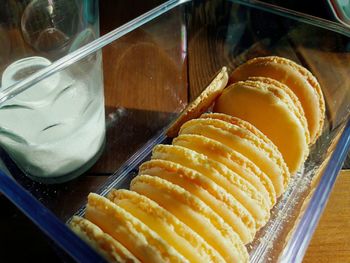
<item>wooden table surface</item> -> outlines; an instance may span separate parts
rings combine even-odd
[[[219,54],[224,47],[225,43],[218,42],[214,43],[205,41],[208,35],[212,33],[213,28],[207,27],[202,29],[190,39],[188,49],[190,57],[184,57],[182,47],[170,44],[181,42],[182,37],[182,27],[176,27],[173,31],[162,32],[162,38],[157,37],[158,32],[148,28],[136,31],[116,43],[112,44],[103,50],[105,74],[105,92],[108,115],[112,120],[116,115],[123,124],[118,134],[108,134],[110,141],[119,148],[123,148],[123,155],[117,153],[116,148],[110,146],[102,158],[89,172],[89,176],[74,181],[68,189],[77,189],[80,184],[84,190],[79,195],[85,197],[90,188],[83,186],[101,184],[105,180],[104,176],[110,175],[114,171],[141,145],[157,130],[167,124],[172,117],[172,112],[178,112],[194,97],[195,97],[221,65],[235,66],[243,59],[258,55],[270,54],[259,43],[233,61],[231,57],[207,56],[208,50],[215,46],[218,50],[213,50],[211,54]],[[304,262],[350,262],[350,171],[343,172],[339,177],[335,188],[305,257]],[[13,243],[0,240],[0,250],[6,255],[14,243],[25,248],[27,259],[41,257],[45,261],[53,256],[54,252],[42,241],[39,248],[35,246],[28,248],[33,235],[39,240],[46,240],[35,229],[17,210],[7,203],[8,209],[12,214],[11,218],[0,217],[1,226],[8,225],[7,229],[3,228],[0,232],[7,236]],[[326,85],[330,85],[329,81],[332,73],[319,67],[319,59],[332,60],[340,64],[350,58],[344,54],[318,53],[311,49],[303,48],[302,44],[287,40],[289,44],[278,46],[273,52],[282,56],[286,54],[297,61],[302,57],[302,63],[308,65]],[[102,20],[106,32],[112,28],[130,18],[121,17],[122,21],[107,19]],[[350,67],[336,82],[340,84],[349,83]],[[65,201],[73,197],[78,193],[65,190]],[[180,25],[181,21],[174,19],[166,22]],[[338,104],[329,105],[331,113],[335,111]],[[24,232],[18,237],[10,235],[19,230]],[[32,230],[24,229],[21,224],[31,225]],[[69,213],[63,204],[61,213]],[[109,1],[105,1],[104,5],[114,5]],[[112,8],[104,7],[104,10],[112,12]],[[133,92],[126,88],[119,88],[133,86]],[[4,197],[0,197],[0,202],[5,204]],[[341,93],[336,99],[342,101]],[[132,122],[133,127],[128,125],[128,121]],[[148,124],[156,119],[152,126]],[[132,77],[128,72],[135,72]],[[19,225],[14,223],[19,219]],[[14,260],[14,254],[9,261]],[[328,78],[321,78],[326,74]],[[148,129],[143,130],[146,124]],[[163,39],[169,40],[164,43]],[[188,63],[192,66],[187,68]],[[111,12],[110,16],[115,17]],[[60,260],[56,259],[51,262]]]
[[[326,208],[324,212],[314,235],[304,258],[304,263],[341,263],[350,262],[350,185],[350,170],[343,170],[338,177],[334,188],[332,192]]]

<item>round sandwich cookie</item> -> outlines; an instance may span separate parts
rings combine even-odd
[[[191,169],[195,170],[209,178],[222,187],[242,204],[247,207],[252,206],[253,203],[258,204],[263,203],[265,198],[256,187],[247,180],[236,173],[220,162],[209,158],[205,155],[192,150],[188,148],[176,145],[157,145],[152,152],[152,159],[158,159],[171,161],[182,165]],[[276,201],[275,196],[277,195],[273,194],[270,200],[270,207],[272,207]],[[262,182],[260,182],[261,189],[265,187]],[[247,201],[250,205],[246,205]]]
[[[310,133],[311,143],[315,142],[322,132],[325,116],[325,103],[321,88],[317,80],[310,71],[294,62],[285,58],[274,56],[270,56],[268,57],[259,57],[250,60],[235,69],[230,77],[229,83],[233,83],[239,81],[246,80],[250,77],[256,76],[259,77],[266,77],[274,79],[287,85],[296,95],[300,101],[306,116],[308,127]]]
[[[296,115],[299,120],[305,131],[305,135],[307,143],[310,144],[310,132],[309,132],[307,120],[302,106],[300,101],[293,91],[286,85],[276,80],[270,78],[264,77],[249,77],[248,79],[249,81],[253,81],[265,83],[265,84],[274,86],[274,87],[284,91],[287,95],[290,109]],[[259,83],[255,85],[258,87]]]
[[[210,246],[199,235],[169,212],[150,199],[135,192],[121,189],[119,190],[113,190],[108,194],[108,198],[113,202],[124,209],[144,223],[165,240],[168,244],[172,246],[190,262],[224,262],[223,258]]]
[[[188,134],[184,135],[181,135],[173,140],[173,144],[187,148],[207,156],[208,158],[221,163],[243,178],[251,183],[264,198],[261,200],[254,200],[260,209],[256,209],[256,206],[251,206],[248,202],[246,207],[255,218],[258,229],[266,223],[269,217],[270,208],[273,200],[275,200],[276,196],[273,184],[266,174],[265,174],[253,163],[250,160],[239,153],[216,141],[200,135],[193,135]]]
[[[127,249],[120,243],[109,235],[105,233],[97,226],[86,219],[82,218],[83,217],[74,216],[69,223],[70,228],[79,236],[85,241],[98,251],[108,262],[125,263],[140,263],[140,261]]]
[[[289,169],[292,174],[298,171],[308,155],[309,152],[307,131],[302,123],[301,115],[296,114],[296,108],[288,93],[279,87],[265,82],[254,80],[248,80],[235,83],[226,88],[215,104],[214,111],[237,117],[249,122],[256,127],[262,132],[275,144],[282,155]]]
[[[283,184],[285,188],[288,183],[291,175],[281,153],[273,142],[254,126],[248,122],[243,120],[226,114],[216,113],[206,113],[201,116],[202,119],[205,118],[223,121],[229,124],[231,129],[235,127],[234,129],[241,129],[242,135],[242,139],[249,137],[253,141],[257,143],[259,148],[265,153],[274,164],[278,166],[283,178]],[[254,157],[254,163],[259,165],[260,161],[255,159]],[[222,127],[221,123],[219,127]]]
[[[176,163],[169,161],[152,159],[154,160],[146,162],[140,166],[139,173],[159,177],[179,186],[186,190],[197,197],[207,205],[223,219],[240,237],[242,241],[246,244],[252,241],[256,231],[254,219],[250,213],[234,198],[222,188],[214,182],[208,178],[194,170],[188,168]]]
[[[282,165],[283,161],[285,164],[283,157],[278,149],[269,138],[265,135],[258,129],[254,126],[248,122],[236,117],[229,115],[221,113],[206,113],[202,115],[201,114],[201,118],[205,118],[216,119],[224,121],[247,130],[256,136],[261,140],[263,141],[267,148],[275,149],[273,151],[273,153],[277,155],[272,158],[277,159],[279,163],[282,163],[280,165],[286,167],[283,169],[287,169],[286,164]]]
[[[88,197],[88,202],[85,215],[86,219],[90,221],[101,228],[104,232],[108,234],[119,242],[125,247],[142,262],[189,262],[171,246],[165,242],[162,238],[143,223],[135,217],[122,208],[118,206],[106,198],[93,193],[90,193]]]
[[[138,175],[132,180],[130,189],[150,198],[190,227],[207,241],[209,245],[216,249],[221,256],[228,262],[249,262],[249,256],[246,248],[240,238],[217,214],[198,198],[181,187],[158,177],[146,175]]]
[[[152,159],[158,159],[171,161],[194,170],[202,174],[223,188],[243,205],[248,211],[251,214],[250,210],[261,209],[259,204],[264,203],[265,198],[256,187],[255,187],[247,180],[231,170],[225,165],[219,162],[209,158],[205,155],[184,147],[176,145],[157,145],[153,150],[152,155]],[[263,184],[260,182],[262,188],[264,188]],[[259,178],[254,178],[258,181],[259,181]]]
[[[275,149],[266,148],[264,143],[257,137],[252,134],[247,130],[231,124],[227,122],[216,119],[204,118],[194,119],[184,124],[181,129],[179,134],[194,134],[201,135],[219,142],[231,148],[231,149],[240,153],[249,159],[256,165],[270,178],[274,185],[277,196],[280,196],[283,192],[289,181],[289,172],[285,173],[284,168],[279,165],[275,159],[270,157],[277,156],[272,151]]]

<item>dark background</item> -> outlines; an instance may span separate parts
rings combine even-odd
[[[3,196],[0,196],[0,206],[1,210],[0,223],[0,262],[55,262],[72,261],[67,257],[61,254],[63,252],[57,253],[57,248],[54,247],[49,239],[28,219],[13,205]],[[164,1],[158,0],[146,0],[142,1],[136,0],[127,1],[119,0],[100,0],[100,13],[101,35],[151,9]],[[287,1],[264,1],[266,2],[279,5],[284,7],[327,19],[334,20],[328,8],[326,1],[295,1],[289,0]],[[344,167],[349,168],[350,166],[349,158]],[[130,8],[125,8],[126,4]]]

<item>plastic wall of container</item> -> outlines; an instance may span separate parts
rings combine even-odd
[[[349,128],[344,128],[349,119],[349,93],[350,31],[345,26],[253,1],[169,1],[71,53],[0,94],[0,101],[4,101],[57,72],[69,70],[93,54],[102,50],[106,99],[105,104],[107,137],[105,149],[96,164],[82,176],[75,180],[59,185],[48,185],[32,182],[18,169],[5,152],[1,150],[1,158],[11,175],[0,174],[2,192],[7,196],[30,217],[54,240],[78,261],[93,262],[93,251],[87,249],[85,244],[73,235],[64,224],[73,214],[83,214],[88,192],[106,194],[112,188],[126,188],[139,164],[148,158],[151,150],[155,144],[167,141],[164,131],[176,118],[183,108],[198,95],[215,73],[223,66],[234,67],[253,57],[275,54],[289,58],[309,68],[321,83],[327,104],[327,118],[323,134],[313,147],[303,169],[293,179],[290,187],[272,211],[272,218],[249,247],[252,262],[262,262],[269,260],[301,261],[307,243],[327,199],[338,170],[349,146]],[[41,220],[35,211],[39,211],[45,220]],[[319,193],[323,193],[321,202],[317,199]]]

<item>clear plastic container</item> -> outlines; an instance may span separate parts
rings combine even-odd
[[[81,177],[67,183],[56,185],[37,183],[26,177],[2,150],[1,155],[5,173],[0,172],[0,189],[10,199],[62,248],[79,262],[98,262],[100,257],[64,225],[73,214],[83,214],[88,192],[106,194],[112,188],[126,188],[137,171],[139,164],[149,157],[151,149],[158,143],[169,143],[164,132],[189,102],[193,100],[222,66],[232,68],[253,57],[275,54],[292,59],[310,69],[319,80],[326,99],[327,117],[323,133],[312,149],[303,169],[293,178],[289,188],[273,209],[271,220],[258,234],[254,242],[248,246],[252,262],[266,262],[270,261],[301,262],[303,256],[350,145],[350,128],[349,124],[350,100],[349,64],[350,60],[350,32],[348,28],[334,23],[253,1],[181,1],[171,0],[66,56],[12,87],[7,94],[1,94],[0,101],[6,101],[7,97],[26,89],[56,73],[73,67],[91,55],[103,50],[106,124],[107,136],[104,151],[95,165]]]

